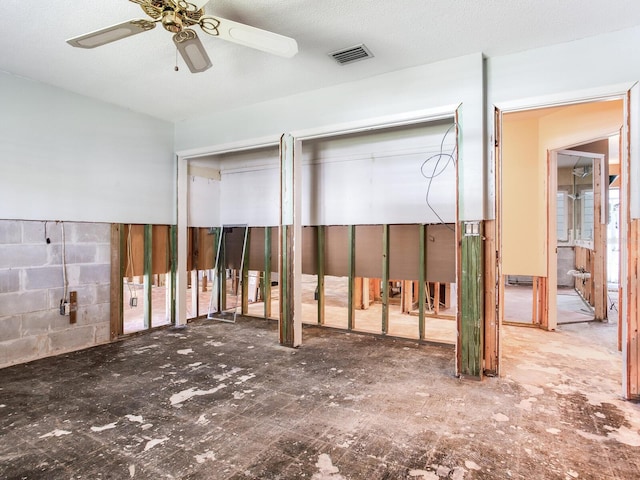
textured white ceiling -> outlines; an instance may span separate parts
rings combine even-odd
[[[281,58],[199,34],[215,66],[203,73],[191,74],[179,58],[180,71],[175,72],[176,51],[169,33],[160,28],[91,50],[73,48],[64,42],[68,38],[133,18],[146,18],[139,6],[126,0],[2,0],[3,20],[0,32],[0,70],[30,78],[168,120],[175,121],[209,111],[223,110],[443,59],[479,52],[494,56],[577,39],[630,27],[640,24],[640,2],[635,0],[215,0],[208,2],[206,12],[292,37],[298,41],[299,53],[292,59]],[[376,58],[343,66],[336,64],[327,53],[364,42],[372,51]]]

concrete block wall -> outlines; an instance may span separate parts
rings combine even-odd
[[[46,222],[32,221],[0,220],[0,368],[52,355],[81,349],[110,341],[110,225],[101,223]],[[77,291],[78,306],[76,323],[71,325],[69,316],[59,315],[59,304],[64,295],[63,268],[63,225],[68,291]]]

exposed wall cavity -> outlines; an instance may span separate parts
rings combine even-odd
[[[110,224],[0,220],[0,367],[85,348],[109,341],[110,283]],[[77,292],[78,305],[75,324],[70,323],[70,316],[60,315],[60,301],[64,296],[63,255],[66,261],[67,290]]]

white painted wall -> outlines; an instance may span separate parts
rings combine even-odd
[[[429,192],[430,203],[444,222],[455,222],[455,164],[446,155],[454,153],[455,140],[452,119],[410,126],[307,141],[303,143],[302,200],[302,221],[304,225],[382,224],[389,223],[439,223],[439,219],[428,207],[425,199],[430,182],[421,173],[422,164],[432,156],[424,168],[425,174],[430,175],[437,171]],[[247,224],[253,226],[277,226],[279,221],[279,190],[280,186],[278,148],[252,150],[216,156],[212,166],[221,170],[221,182],[190,176],[188,180],[189,196],[189,226],[217,226],[223,224]],[[204,160],[198,160],[199,164],[205,165]],[[445,156],[437,157],[442,150]]]
[[[221,181],[197,176],[190,175],[188,179],[188,193],[189,197],[188,206],[188,227],[212,227],[221,225],[220,216],[221,186]]]
[[[445,156],[438,159],[443,139],[442,151],[445,155],[453,153],[455,145],[455,130],[451,130],[445,139],[445,133],[453,125],[450,120],[387,130],[378,130],[357,134],[303,142],[303,195],[302,219],[303,225],[335,225],[413,223],[439,223],[438,215],[446,222],[455,222],[456,188],[455,163]],[[427,207],[426,198],[429,181],[421,173],[422,164],[431,157],[424,167],[425,174],[432,175],[435,168],[439,174],[433,179],[429,193],[429,201],[436,214]]]
[[[0,218],[11,219],[139,223],[175,223],[175,162],[173,152],[173,124],[84,97],[44,84],[0,72]]]
[[[465,199],[461,219],[483,219],[484,138],[483,59],[481,53],[431,64],[415,67],[344,84],[295,95],[238,109],[187,119],[176,124],[176,148],[179,153],[187,155],[191,152],[250,139],[278,135],[282,133],[313,129],[451,105],[463,104],[461,123],[464,123],[461,169]]]

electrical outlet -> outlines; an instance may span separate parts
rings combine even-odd
[[[60,301],[59,314],[65,316],[69,316],[70,312],[70,306],[68,302],[63,299]]]

